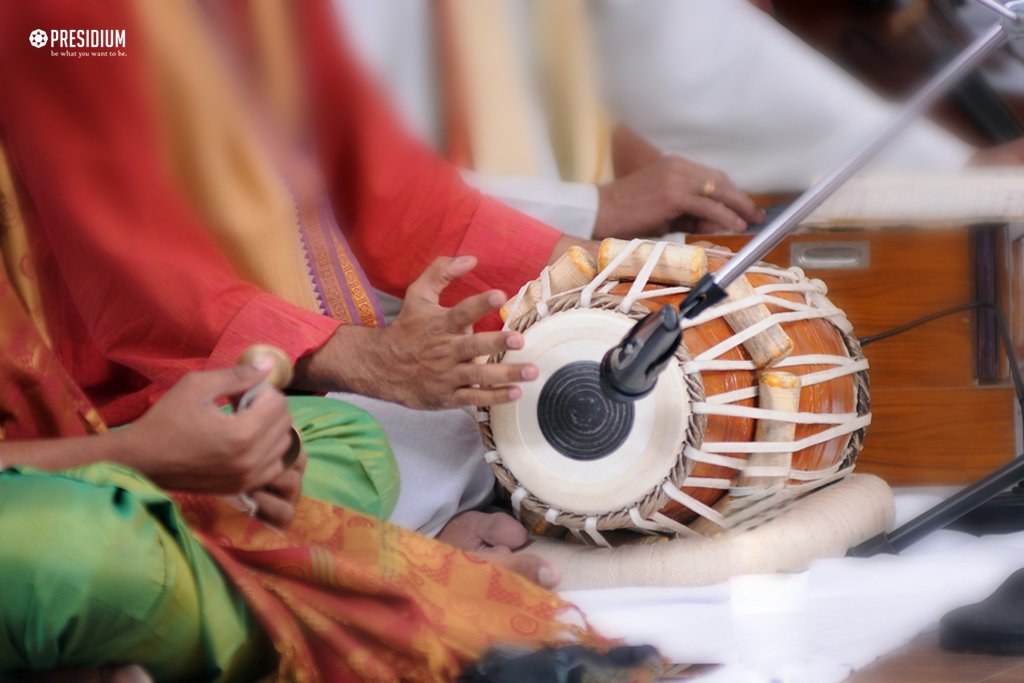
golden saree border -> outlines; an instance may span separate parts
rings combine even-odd
[[[20,298],[25,311],[35,324],[41,337],[46,343],[50,342],[46,329],[41,296],[39,291],[29,245],[29,239],[24,212],[20,203],[16,176],[10,163],[8,154],[2,140],[0,140],[0,253],[4,267],[7,286],[12,287]]]
[[[268,135],[268,141],[279,169],[298,210],[298,222],[313,283],[324,311],[329,316],[342,322],[374,326],[383,324],[384,317],[366,276],[349,247],[328,198],[328,193],[314,160],[314,154],[303,151],[301,140],[305,139],[304,123],[307,119],[306,100],[303,90],[304,79],[297,57],[300,51],[296,41],[296,27],[292,7],[281,0],[252,0],[246,6],[263,90],[274,119],[285,132],[284,136]]]
[[[11,280],[7,264],[11,256],[6,246],[11,243],[9,232],[4,231],[3,262],[0,266],[0,440],[42,438],[104,432],[106,428],[99,413],[76,387],[42,335],[40,327],[26,309],[23,298]]]
[[[466,665],[497,644],[535,648],[574,642],[602,648],[610,643],[593,633],[577,609],[554,594],[514,573],[432,539],[352,511],[304,498],[297,507],[295,519],[285,534],[245,516],[219,500],[205,496],[175,496],[192,530],[240,589],[274,643],[281,643],[278,680],[307,682],[324,681],[454,681]]]
[[[384,317],[376,297],[363,270],[356,260],[338,224],[321,177],[308,157],[294,150],[282,150],[278,158],[280,167],[296,203],[298,227],[306,255],[313,286],[325,314],[345,324],[359,324],[367,326],[383,326]]]

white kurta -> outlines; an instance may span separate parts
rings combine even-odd
[[[801,191],[857,147],[885,122],[893,107],[745,0],[598,0],[595,17],[607,94],[613,113],[659,147],[724,171],[746,192]],[[962,167],[974,149],[936,125],[923,120],[878,161],[887,167]]]
[[[596,0],[595,19],[609,104],[614,114],[665,151],[680,154],[727,172],[747,192],[801,191],[863,141],[886,120],[894,107],[744,0]],[[433,145],[440,139],[432,18],[429,0],[336,0],[356,46],[414,130]],[[529,103],[537,122],[529,133],[542,169],[537,178],[466,176],[467,180],[488,194],[573,236],[591,237],[599,203],[595,186],[560,181],[539,100]],[[936,125],[924,121],[916,126],[879,161],[886,166],[954,168],[963,165],[974,149]],[[526,0],[506,0],[510,25],[525,53],[529,44],[522,17]]]

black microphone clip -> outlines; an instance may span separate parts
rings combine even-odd
[[[637,401],[651,392],[655,387],[658,377],[673,357],[681,342],[682,334],[680,323],[682,318],[694,318],[702,311],[725,298],[726,294],[709,273],[701,279],[680,305],[678,309],[667,305],[638,321],[622,341],[606,353],[600,365],[600,382],[603,393],[610,399],[621,402]]]

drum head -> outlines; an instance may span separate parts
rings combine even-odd
[[[622,339],[636,322],[624,315],[605,310],[581,309],[562,312],[541,320],[524,332],[525,349],[506,353],[503,363],[535,363],[540,369],[539,379],[522,385],[523,395],[518,402],[491,407],[491,429],[503,464],[525,489],[554,509],[579,514],[598,515],[633,506],[663,482],[677,464],[680,447],[686,437],[690,409],[681,369],[671,362],[651,394],[623,409],[616,405],[598,417],[582,414],[590,403],[604,400],[595,394],[567,405],[559,402],[556,390],[572,393],[573,383],[589,382],[585,366],[600,362],[605,353]],[[568,423],[583,424],[582,431],[573,431],[568,425],[560,435],[557,430]],[[585,434],[588,428],[602,429],[609,433],[596,436]],[[563,410],[566,420],[551,419],[553,410]]]

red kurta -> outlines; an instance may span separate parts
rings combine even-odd
[[[158,394],[188,371],[232,364],[243,349],[255,341],[274,343],[296,358],[323,346],[338,323],[276,299],[239,278],[161,163],[159,132],[146,89],[144,51],[131,41],[142,34],[135,25],[130,1],[43,0],[0,4],[0,134],[16,166],[24,211],[31,225],[35,265],[56,353],[77,383],[85,389],[109,423],[120,424],[138,417]],[[399,297],[430,261],[440,255],[475,254],[481,266],[447,293],[447,303],[493,287],[513,292],[542,269],[561,234],[468,189],[453,169],[407,137],[335,38],[337,22],[327,1],[295,3],[310,82],[318,149],[336,213],[341,217],[352,248],[374,285]],[[125,29],[127,57],[83,58],[52,56],[50,47],[33,48],[28,35],[35,29]]]

